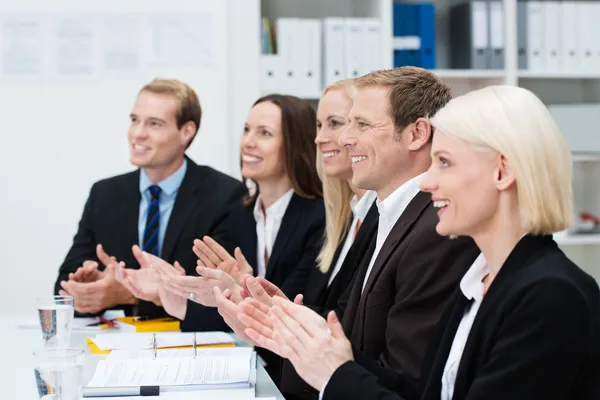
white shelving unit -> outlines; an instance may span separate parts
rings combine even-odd
[[[505,68],[500,70],[463,70],[449,69],[450,44],[449,39],[449,10],[453,5],[462,3],[466,0],[434,0],[436,7],[436,55],[438,68],[434,72],[452,86],[456,96],[474,89],[494,84],[519,85],[533,91],[547,104],[600,103],[600,71],[584,72],[519,70],[517,55],[517,0],[503,0],[504,20],[504,46]],[[275,19],[279,17],[315,18],[336,17],[377,17],[383,21],[382,49],[386,52],[382,68],[389,68],[393,67],[392,26],[393,0],[260,0],[261,15]],[[577,213],[584,210],[600,217],[600,189],[596,177],[600,176],[600,154],[574,154],[574,199]],[[600,259],[600,234],[576,235],[560,233],[556,235],[556,240],[564,251],[576,262],[600,281],[600,267],[596,261]],[[404,0],[403,2],[418,3],[426,0]],[[311,100],[316,101],[321,93],[315,93]]]

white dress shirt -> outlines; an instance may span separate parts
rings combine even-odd
[[[375,191],[366,191],[359,201],[356,195],[353,196],[350,203],[353,214],[353,219],[345,239],[344,244],[328,281],[328,287],[332,282],[339,271],[354,241],[355,237],[354,232],[355,232],[358,221],[363,222],[372,204],[375,200],[377,195]]]
[[[441,400],[451,400],[453,396],[455,382],[461,358],[471,329],[475,318],[481,304],[484,294],[484,284],[482,280],[488,273],[487,261],[481,253],[460,281],[460,288],[464,296],[468,299],[473,301],[470,307],[466,310],[457,330],[452,345],[442,376],[442,383]]]
[[[257,245],[257,273],[259,277],[264,277],[266,273],[265,256],[265,249],[268,257],[270,257],[273,249],[274,244],[284,216],[290,201],[294,192],[292,188],[289,191],[268,207],[263,211],[262,202],[260,196],[257,198],[253,212],[256,223]]]
[[[379,253],[386,239],[394,226],[408,205],[420,191],[419,185],[425,174],[422,174],[406,182],[398,188],[386,198],[382,202],[378,201],[377,204],[379,215],[378,226],[375,249],[370,261],[362,286],[363,292],[367,282],[371,271]]]

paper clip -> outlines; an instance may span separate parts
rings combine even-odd
[[[194,358],[196,358],[197,354],[197,347],[196,336],[196,332],[194,332],[193,335],[193,342],[194,354]]]
[[[156,333],[153,333],[153,350],[154,354],[153,355],[153,359],[156,359],[157,355],[157,346]]]

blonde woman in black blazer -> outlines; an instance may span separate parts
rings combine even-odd
[[[572,162],[569,149],[545,106],[537,97],[526,89],[508,86],[493,86],[471,92],[451,101],[430,120],[435,130],[432,149],[433,163],[421,185],[422,190],[430,192],[439,211],[438,233],[445,236],[471,236],[483,252],[464,276],[439,324],[423,366],[420,383],[395,374],[352,349],[334,313],[329,313],[327,322],[308,308],[278,298],[269,311],[275,319],[272,331],[252,318],[247,334],[255,341],[289,359],[301,377],[318,390],[322,399],[397,399],[448,400],[453,399],[526,400],[600,399],[600,296],[597,283],[564,255],[550,235],[568,228],[571,222],[572,208],[571,190]]]

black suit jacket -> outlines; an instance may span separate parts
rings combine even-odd
[[[138,229],[139,206],[141,198],[139,190],[140,170],[98,181],[92,187],[81,218],[72,246],[59,270],[59,275],[55,285],[55,293],[60,289],[60,281],[68,279],[68,274],[75,271],[86,260],[96,260],[96,244],[102,244],[106,252],[120,261],[124,261],[128,268],[140,268],[131,251],[133,244],[139,244]],[[226,225],[229,205],[240,200],[244,192],[243,185],[238,181],[209,167],[196,165],[191,159],[187,158],[187,170],[178,192],[166,230],[161,257],[172,264],[177,259],[185,269],[188,275],[195,273],[196,257],[192,250],[194,239],[207,235],[215,236],[224,242],[228,241]],[[204,330],[223,329],[226,325],[215,309],[203,309],[203,323],[198,326]],[[157,309],[152,303],[140,302],[138,309],[140,314],[151,314],[164,313],[163,309]],[[122,306],[129,315],[133,310],[128,306]],[[181,325],[183,330],[188,321],[184,320]]]
[[[325,215],[323,199],[305,199],[294,193],[291,198],[282,220],[266,269],[265,278],[279,287],[292,300],[298,294],[304,293],[310,274],[314,268],[316,258],[321,248],[324,231]],[[256,222],[253,214],[254,204],[246,207],[239,205],[232,213],[229,221],[230,231],[230,250],[232,254],[235,247],[239,247],[254,270],[254,275],[257,276],[257,247]]]
[[[378,213],[376,202],[374,202],[366,215],[354,240],[338,272],[330,285],[328,283],[334,268],[339,258],[347,236],[350,232],[346,232],[335,252],[330,267],[326,273],[322,273],[318,268],[314,268],[311,272],[308,285],[304,294],[304,304],[310,307],[321,314],[325,314],[330,310],[336,310],[339,306],[338,302],[344,293],[352,284],[357,268],[373,238],[376,234],[378,222]]]
[[[282,220],[266,269],[265,278],[279,287],[287,297],[293,300],[296,295],[303,293],[306,287],[310,273],[314,269],[315,261],[322,244],[325,221],[324,203],[322,198],[312,199],[303,198],[294,193],[291,198]],[[254,269],[254,275],[257,276],[257,246],[256,223],[253,212],[254,204],[245,206],[239,201],[230,214],[228,234],[230,239],[226,247],[232,255],[235,247],[239,247],[249,263]],[[266,369],[275,383],[279,383],[281,372],[281,358],[265,349],[258,349],[259,353],[268,364]],[[196,306],[192,305],[189,309],[188,316]]]
[[[474,321],[461,359],[455,382],[454,399],[519,400],[594,400],[600,398],[600,295],[597,283],[568,259],[549,236],[535,236],[527,235],[518,243],[509,256],[486,294]],[[440,400],[442,374],[457,328],[469,303],[458,287],[450,304],[441,319],[424,365],[419,389],[412,380],[384,369],[361,354],[355,354],[356,362],[345,363],[334,373],[325,390],[324,399],[350,398],[357,399],[405,399]]]
[[[367,256],[362,260],[342,320],[342,325],[354,348],[379,361],[384,366],[411,377],[418,378],[427,346],[433,335],[435,326],[449,301],[456,286],[462,276],[479,254],[479,250],[471,239],[450,239],[438,235],[435,228],[439,220],[429,194],[420,191],[408,205],[395,224],[379,252],[371,271],[364,290],[361,295],[364,278],[375,247],[375,238],[372,242]]]
[[[344,293],[352,286],[356,270],[373,238],[376,234],[378,222],[378,212],[376,202],[373,202],[342,264],[340,269],[330,285],[328,285],[329,279],[338,260],[348,231],[337,248],[328,271],[324,274],[316,267],[312,270],[306,290],[303,303],[324,316],[331,310],[335,310],[341,316],[340,304],[343,304]],[[319,396],[316,391],[300,378],[291,364],[287,359],[283,363],[280,389],[287,399],[315,399]]]

